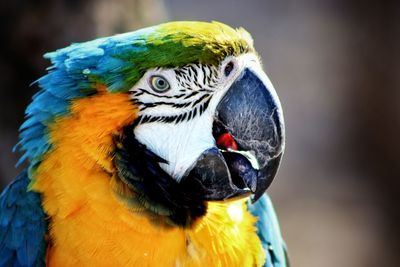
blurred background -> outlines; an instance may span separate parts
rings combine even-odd
[[[277,90],[285,112],[287,139],[285,156],[279,174],[269,190],[275,203],[293,266],[304,267],[337,267],[399,266],[400,208],[400,6],[398,1],[303,0],[253,0],[249,1],[179,0],[66,0],[4,1],[0,2],[0,48],[0,186],[1,190],[19,171],[14,166],[19,155],[11,152],[18,139],[18,128],[24,117],[24,110],[37,88],[28,86],[43,74],[49,63],[42,58],[42,54],[70,44],[139,28],[171,20],[217,20],[236,27],[243,26],[252,34],[267,71]]]

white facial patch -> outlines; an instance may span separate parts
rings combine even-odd
[[[212,131],[216,107],[231,85],[241,74],[244,68],[249,67],[262,71],[258,58],[252,54],[247,54],[237,57],[229,56],[218,66],[192,64],[174,69],[152,69],[146,72],[142,78],[130,91],[132,100],[139,108],[139,116],[138,123],[134,130],[135,136],[139,142],[143,144],[154,153],[168,162],[159,164],[163,169],[178,181],[182,178],[185,173],[190,169],[205,150],[216,146]],[[169,87],[165,92],[161,92],[155,88],[154,77],[162,77],[162,84],[167,80]],[[233,68],[228,73],[226,68],[227,64],[232,64]]]
[[[139,125],[135,128],[134,133],[137,139],[149,149],[159,156],[168,161],[167,165],[161,162],[160,166],[175,179],[179,180],[183,175],[193,164],[202,153],[215,145],[215,141],[212,135],[212,128],[213,118],[208,114],[204,114],[189,121],[183,121],[178,124],[159,122],[147,123]]]

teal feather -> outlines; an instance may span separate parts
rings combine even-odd
[[[249,209],[252,214],[258,218],[257,225],[258,234],[260,239],[267,258],[264,267],[288,267],[289,265],[285,243],[281,235],[279,224],[276,214],[271,201],[267,194],[264,194],[257,202],[253,204],[249,204]]]
[[[39,194],[28,190],[29,179],[25,170],[4,190],[0,196],[0,267],[17,266],[25,267],[40,266],[45,266],[45,253],[47,245],[45,239],[45,235],[47,231],[47,227],[46,216],[41,206],[41,198]]]
[[[6,188],[0,196],[0,266],[44,266],[44,255],[46,247],[44,236],[47,230],[45,215],[41,207],[40,195],[27,190],[28,183],[44,154],[52,148],[48,135],[48,126],[57,118],[68,115],[71,100],[86,97],[96,93],[96,85],[100,83],[106,86],[110,92],[125,92],[132,87],[147,69],[155,67],[177,66],[208,59],[221,58],[222,53],[218,57],[201,42],[197,42],[193,45],[185,47],[182,40],[190,41],[190,35],[175,39],[172,35],[159,32],[156,27],[150,27],[139,31],[113,36],[79,44],[73,44],[68,47],[46,54],[45,58],[49,59],[52,65],[48,69],[48,74],[37,80],[34,84],[39,86],[40,90],[34,97],[26,112],[27,119],[20,128],[20,141],[17,146],[24,152],[18,163],[27,160],[31,161],[28,169]],[[265,267],[286,267],[284,244],[280,235],[275,213],[266,195],[256,203],[250,206],[250,210],[259,218],[257,225],[260,237],[268,255]],[[163,47],[150,42],[146,37],[157,32],[163,37],[156,40],[162,40]],[[177,58],[176,62],[170,60]]]
[[[95,83],[101,83],[107,86],[110,91],[126,90],[133,85],[132,81],[127,85],[126,70],[135,66],[128,61],[121,59],[121,55],[128,50],[131,54],[135,51],[145,51],[146,47],[138,47],[137,42],[144,44],[142,36],[146,31],[151,32],[150,28],[148,29],[95,40],[79,44],[73,44],[68,47],[46,54],[44,57],[50,59],[52,66],[48,68],[49,73],[35,82],[41,90],[33,96],[33,101],[28,107],[26,111],[27,120],[23,123],[20,129],[20,141],[16,147],[25,152],[16,165],[20,165],[23,161],[28,160],[35,165],[40,162],[41,158],[51,147],[49,140],[47,127],[57,118],[69,114],[70,100],[81,98],[92,95],[96,92]]]

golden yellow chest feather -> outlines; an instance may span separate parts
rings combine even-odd
[[[261,266],[265,257],[254,225],[256,221],[247,210],[244,200],[226,203],[209,203],[207,214],[190,229],[161,227],[151,222],[146,215],[139,210],[130,209],[116,197],[113,190],[114,170],[110,160],[112,137],[120,127],[136,118],[136,111],[125,94],[115,94],[101,93],[90,99],[82,99],[73,103],[70,116],[57,120],[49,134],[53,147],[52,151],[46,155],[34,175],[33,189],[43,194],[43,206],[50,219],[49,233],[51,242],[48,249],[47,266],[232,266]],[[117,106],[119,110],[108,110]]]

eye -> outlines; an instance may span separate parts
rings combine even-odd
[[[231,60],[229,63],[228,62],[224,69],[224,74],[227,78],[228,77],[230,73],[231,73],[234,68],[234,64]]]
[[[151,76],[149,80],[149,83],[153,90],[159,93],[163,93],[169,90],[170,88],[170,86],[168,82],[164,77],[156,75],[152,76]]]

